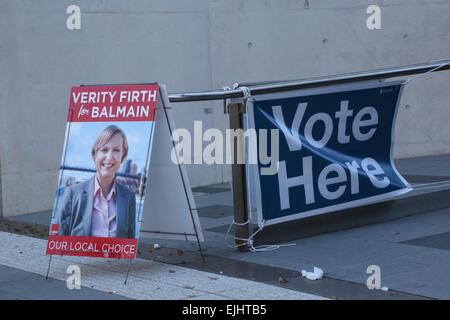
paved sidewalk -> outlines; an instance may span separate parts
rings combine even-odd
[[[133,262],[131,272],[126,285],[124,283],[128,262],[124,260],[98,259],[79,257],[64,257],[54,256],[52,260],[50,275],[52,279],[45,281],[49,257],[45,255],[46,240],[4,232],[0,232],[0,241],[2,247],[0,251],[0,271],[8,271],[0,273],[0,299],[18,299],[22,298],[35,299],[111,299],[130,298],[134,299],[195,300],[228,300],[252,299],[263,300],[279,299],[292,300],[297,299],[302,300],[325,299],[318,296],[265,284],[220,275],[143,259],[137,259]],[[69,265],[78,265],[81,270],[81,290],[74,290],[64,289],[68,275],[66,271]],[[49,289],[52,293],[63,292],[59,295],[49,294]],[[21,274],[18,270],[26,272]]]
[[[70,300],[123,300],[129,298],[111,293],[104,292],[89,288],[83,288],[83,290],[68,290],[66,282],[54,279],[46,279],[42,276],[37,274],[13,268],[0,265],[0,300],[53,300],[57,299]]]
[[[383,203],[370,212],[364,207],[356,214],[345,213],[337,219],[333,218],[337,213],[325,215],[327,219],[301,227],[282,226],[274,236],[263,239],[262,244],[291,243],[295,245],[268,252],[239,252],[227,245],[233,244],[231,231],[225,243],[225,237],[233,218],[232,195],[229,183],[193,188],[194,195],[205,240],[202,244],[206,261],[201,261],[196,242],[141,238],[139,242],[138,259],[133,266],[129,285],[123,286],[127,262],[74,258],[55,259],[62,265],[52,268],[51,276],[60,279],[64,286],[66,278],[65,269],[71,263],[81,263],[85,286],[104,294],[115,292],[122,297],[168,299],[284,299],[304,299],[326,297],[334,299],[450,299],[450,278],[445,268],[450,262],[450,185],[441,181],[449,181],[450,155],[436,156],[398,160],[398,168],[409,182],[419,186],[425,183],[434,183],[411,193],[393,203]],[[46,272],[48,258],[43,255],[52,211],[48,211],[0,219],[0,230],[34,237],[27,242],[41,243],[32,259],[16,258],[18,265],[9,261],[24,245],[14,244],[18,247],[13,249],[0,248],[0,263],[7,258],[8,266],[21,269],[20,263],[30,264],[34,260],[39,267],[26,265],[26,270],[42,275]],[[367,267],[376,264],[382,272],[382,286],[389,287],[388,291],[367,289],[366,283],[368,276]],[[322,268],[325,272],[323,280],[311,281],[301,277],[300,270],[311,270],[315,266]],[[141,282],[141,274],[150,283],[141,295],[137,282]],[[364,219],[373,215],[383,215],[384,219],[371,222]],[[109,286],[96,280],[111,278],[116,282]],[[341,224],[343,216],[347,221],[357,221],[357,225]],[[340,228],[323,230],[321,225],[329,225]],[[91,278],[106,269],[110,274]],[[158,250],[152,250],[155,242],[162,247]],[[0,272],[0,291],[3,276]]]

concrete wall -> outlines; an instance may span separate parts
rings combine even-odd
[[[168,85],[169,92],[194,91],[214,89],[237,82],[303,78],[417,63],[450,57],[450,2],[434,0],[388,0],[384,1],[342,0],[186,0],[166,1],[146,0],[114,1],[0,0],[0,202],[4,216],[47,210],[52,208],[63,142],[70,86],[81,84],[158,82]],[[450,128],[447,124],[450,118],[450,72],[443,72],[416,79],[405,89],[397,124],[395,154],[400,157],[450,152]],[[193,128],[193,120],[203,120],[203,128],[216,127],[224,129],[228,123],[220,102],[175,104],[175,117],[178,127]],[[188,170],[193,186],[230,180],[230,170],[225,166],[191,165]],[[382,30],[369,31],[366,26],[366,7],[377,3],[382,9]],[[81,30],[72,31],[66,28],[66,7],[71,4],[80,5],[82,12]]]

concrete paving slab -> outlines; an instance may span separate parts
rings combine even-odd
[[[236,299],[232,297],[228,297],[216,294],[217,295],[207,294],[206,295],[202,295],[194,297],[187,299],[188,300],[234,300]]]
[[[30,214],[23,215],[19,216],[16,216],[12,219],[15,221],[24,222],[32,224],[36,224],[45,226],[49,226],[50,224],[52,212],[51,210],[47,211]]]
[[[37,300],[119,300],[130,299],[116,294],[111,294],[87,288],[68,290],[66,282],[54,279],[47,279],[43,276],[21,270],[0,265],[0,272],[1,276],[0,285],[0,300],[20,299]]]
[[[450,232],[443,232],[445,233],[436,234],[429,236],[414,239],[402,242],[402,243],[407,244],[418,246],[433,248],[445,250],[450,250]]]
[[[438,155],[419,157],[407,158],[395,160],[397,167],[402,174],[407,175],[415,175],[442,176],[447,176],[449,172],[445,170],[449,163],[450,165],[450,154],[445,154],[443,155]]]
[[[0,281],[0,287],[1,289],[2,285],[12,283],[23,280],[26,280],[32,276],[32,274],[16,269],[0,265],[0,272],[1,276]]]
[[[217,205],[211,205],[213,206],[209,206],[203,207],[198,209],[198,212],[199,216],[203,217],[214,218],[214,219],[221,218],[228,216],[233,216],[233,207],[231,206]]]
[[[221,295],[231,298],[235,299],[252,300],[279,300],[277,299],[286,300],[299,300],[299,294],[292,290],[286,291],[281,292],[274,287],[269,288],[262,284],[255,284],[254,286],[250,286],[245,288],[222,291]],[[304,293],[300,296],[302,300],[321,300],[317,296]]]
[[[0,290],[0,300],[26,300],[26,298],[22,296],[8,292],[7,292]]]
[[[210,194],[218,193],[230,191],[230,190],[229,186],[221,185],[210,185],[208,186],[204,186],[192,188],[192,192],[197,195]]]
[[[204,206],[213,205],[228,205],[226,206],[232,205],[233,201],[232,200],[232,193],[229,191],[225,191],[227,192],[223,192],[211,194],[207,194],[196,196],[195,199],[197,208],[206,207]]]
[[[450,275],[444,271],[446,269],[441,266],[426,266],[428,267],[412,268],[409,270],[395,276],[392,274],[386,274],[384,277],[386,283],[392,283],[392,287],[396,287],[418,295],[432,297],[439,299],[450,300],[450,293],[448,285],[450,282]]]

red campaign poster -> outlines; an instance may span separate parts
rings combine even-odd
[[[47,245],[47,254],[129,259],[136,259],[141,218],[143,211],[146,180],[149,167],[158,100],[159,88],[158,84],[140,84],[135,85],[79,86],[71,89],[65,140],[58,184]]]

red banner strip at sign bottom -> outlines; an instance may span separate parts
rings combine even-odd
[[[136,258],[137,252],[137,239],[117,238],[86,237],[74,236],[68,236],[50,235],[48,238],[46,253],[51,255],[80,256],[101,257],[106,258],[127,259],[131,260]]]

